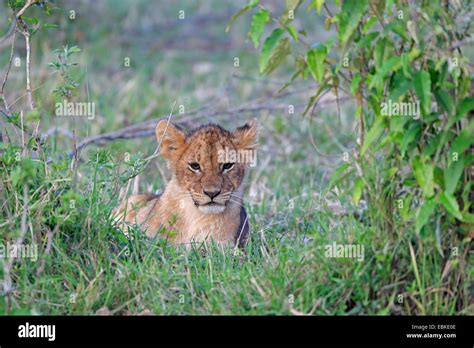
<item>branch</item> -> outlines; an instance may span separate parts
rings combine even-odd
[[[459,41],[455,41],[455,42],[451,44],[450,48],[451,50],[467,45],[472,45],[474,42],[474,40],[471,38],[466,38],[464,39]]]
[[[31,111],[35,108],[35,104],[32,96],[31,77],[31,54],[30,39],[30,35],[26,30],[23,34],[25,38],[26,48],[26,84],[27,84],[26,88],[28,96],[28,100],[30,108]]]
[[[15,33],[16,25],[16,21],[12,21],[12,25],[11,27],[13,34],[12,44],[11,45],[10,56],[6,71],[4,77],[1,87],[0,94],[4,104],[6,112],[9,112],[9,107],[6,99],[4,93],[5,88],[11,68],[13,59],[15,42],[15,37],[16,31]]]
[[[37,0],[27,0],[26,4],[23,7],[16,15],[16,18],[20,18],[24,13],[27,9],[37,2]]]
[[[16,21],[14,20],[12,20],[12,22],[7,32],[4,36],[0,38],[0,49],[1,49],[9,44],[9,40],[12,35],[15,31],[16,27]]]
[[[20,18],[25,12],[25,11],[37,2],[37,0],[27,0],[27,1],[21,10],[15,14],[15,21],[18,25],[16,30],[25,37],[26,53],[26,82],[27,86],[26,87],[30,109],[32,110],[36,107],[32,96],[31,77],[31,56],[30,33],[28,28],[24,21]]]
[[[79,151],[87,146],[91,144],[102,143],[108,141],[112,141],[118,139],[129,139],[146,137],[151,136],[154,134],[157,122],[163,118],[158,118],[147,121],[145,121],[129,126],[125,127],[116,131],[109,132],[89,137],[81,141],[77,146],[77,151]],[[184,114],[181,114],[185,117],[180,118],[179,122],[185,124],[194,118],[190,116],[196,115],[196,114],[205,107],[202,107],[191,111]],[[74,151],[72,151],[68,154],[74,155]]]
[[[138,123],[115,131],[97,135],[86,138],[79,143],[77,147],[78,151],[92,144],[97,144],[120,139],[132,139],[153,136],[155,133],[156,124],[162,119],[167,119],[167,116]],[[236,107],[223,110],[210,112],[205,108],[201,108],[182,114],[180,119],[175,120],[186,127],[190,127],[199,119],[212,117],[219,119],[224,116],[234,115],[244,113],[253,113],[261,111],[287,110],[289,104],[271,105],[263,102],[255,105]],[[322,106],[335,103],[336,99],[319,102],[318,106]],[[345,101],[350,99],[350,97],[339,98],[339,101]],[[303,107],[307,104],[294,105],[295,107]],[[74,150],[69,153],[70,156],[74,155]]]

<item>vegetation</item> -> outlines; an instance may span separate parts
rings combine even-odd
[[[253,0],[231,13],[220,1],[205,3],[173,2],[159,13],[149,14],[148,2],[102,2],[96,6],[81,1],[74,10],[65,3],[10,1],[0,4],[2,16],[1,32],[16,24],[21,31],[15,41],[24,40],[25,48],[18,49],[15,42],[0,52],[0,62],[10,73],[1,94],[2,139],[0,150],[0,244],[38,245],[38,258],[2,258],[1,276],[3,287],[0,312],[6,314],[308,314],[320,315],[391,314],[471,314],[474,268],[471,249],[474,228],[472,174],[474,128],[469,56],[470,12],[469,2],[348,1],[332,3],[321,1],[287,1],[284,7]],[[195,125],[214,120],[232,129],[257,112],[261,127],[257,167],[252,170],[246,189],[252,236],[244,250],[223,250],[210,243],[187,252],[148,238],[137,229],[130,240],[114,227],[110,215],[118,200],[120,189],[138,186],[142,192],[162,189],[168,176],[162,159],[146,160],[157,148],[153,138],[117,139],[98,149],[95,143],[76,152],[80,139],[170,114],[171,108],[178,120]],[[55,115],[55,104],[64,101],[96,101],[96,118],[60,118]],[[327,248],[335,244],[362,246],[361,257],[329,257]],[[414,105],[412,112],[395,113],[390,105]],[[209,13],[222,19],[199,26]],[[21,54],[23,63],[17,68],[15,58]],[[256,96],[259,103],[246,107]],[[181,28],[162,32],[159,27],[176,28]]]

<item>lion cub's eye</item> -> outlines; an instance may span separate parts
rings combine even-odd
[[[200,169],[200,165],[196,162],[192,162],[194,163],[189,163],[188,165],[191,170],[194,171],[199,171]]]
[[[223,166],[223,171],[227,171],[231,170],[234,166],[234,163],[224,163]]]

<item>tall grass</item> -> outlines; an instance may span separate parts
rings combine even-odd
[[[320,156],[308,139],[309,132],[317,142],[318,150],[330,155],[354,144],[352,104],[342,105],[342,124],[337,118],[337,111],[329,108],[319,109],[313,121],[285,112],[263,112],[258,115],[261,128],[257,167],[252,170],[246,184],[245,204],[250,216],[251,237],[244,250],[224,249],[211,243],[196,246],[190,251],[172,247],[160,240],[148,238],[137,229],[129,239],[115,228],[110,213],[117,204],[119,192],[137,172],[137,161],[153,153],[156,145],[153,139],[119,140],[98,149],[94,146],[82,152],[77,166],[71,166],[71,140],[67,134],[57,133],[40,145],[12,124],[5,126],[13,141],[2,141],[0,152],[0,245],[11,243],[24,233],[23,245],[38,245],[38,259],[16,258],[8,271],[12,287],[0,299],[0,314],[234,314],[355,315],[472,314],[471,294],[474,269],[469,253],[471,240],[452,233],[436,238],[436,233],[420,236],[400,217],[388,219],[387,209],[394,209],[396,199],[390,192],[391,179],[383,176],[389,164],[380,159],[374,167],[364,169],[366,186],[370,191],[358,206],[352,203],[350,187],[329,185],[329,176],[341,161],[337,157]],[[124,125],[167,114],[174,99],[189,110],[201,105],[210,94],[222,95],[225,103],[235,105],[252,97],[274,91],[265,81],[232,78],[232,74],[253,76],[256,59],[240,40],[225,52],[216,48],[197,48],[195,54],[181,48],[161,49],[149,45],[155,34],[147,29],[156,25],[142,2],[130,13],[126,4],[102,3],[95,13],[85,0],[76,10],[90,13],[67,25],[58,37],[40,33],[33,45],[35,57],[33,85],[44,85],[33,94],[41,106],[41,129],[47,130],[56,125],[68,129],[72,121],[53,117],[55,99],[51,92],[61,82],[53,77],[46,64],[55,57],[50,48],[63,46],[59,36],[69,43],[77,43],[82,49],[76,60],[79,64],[74,76],[82,83],[76,98],[83,101],[87,96],[85,85],[89,84],[89,96],[99,105],[99,116],[93,121],[77,120],[78,137],[119,128]],[[162,159],[155,159],[140,175],[140,191],[163,190],[169,174]],[[173,15],[183,7],[188,14],[217,12],[228,13],[220,3],[197,6],[182,2],[168,6],[160,18]],[[326,249],[332,243],[364,246],[363,259],[327,256]],[[94,21],[104,10],[124,26],[126,34],[111,42],[106,34],[121,31],[113,22]],[[210,24],[199,33],[204,37],[226,41],[221,26]],[[13,69],[10,88],[20,94],[24,73]],[[140,16],[151,22],[135,40],[129,40]],[[231,129],[251,115],[245,114],[224,120],[223,124]],[[210,73],[200,74],[196,64],[211,63]],[[125,56],[132,57],[132,67],[126,70],[122,65]],[[298,106],[304,95],[284,100]],[[233,65],[234,56],[240,57],[241,66],[237,70]],[[1,267],[0,275],[3,282],[7,280],[6,267]],[[95,37],[89,29],[92,22],[98,25]],[[162,40],[176,46],[164,31]],[[183,37],[194,32],[183,25]],[[27,138],[23,147],[20,141],[22,135]],[[274,76],[284,81],[289,75]],[[2,50],[0,61],[5,62],[6,57]],[[34,124],[25,114],[25,123]],[[232,40],[244,35],[236,33]]]

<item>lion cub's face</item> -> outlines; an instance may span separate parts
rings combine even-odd
[[[178,127],[162,119],[158,124],[156,128],[157,143],[161,143],[160,152],[167,160],[170,168],[181,186],[189,194],[197,208],[203,213],[215,214],[224,212],[228,203],[233,201],[239,203],[241,199],[241,192],[240,188],[248,165],[255,165],[256,155],[257,126],[254,120],[232,132],[226,130],[217,125],[212,124],[195,129],[187,135]]]

